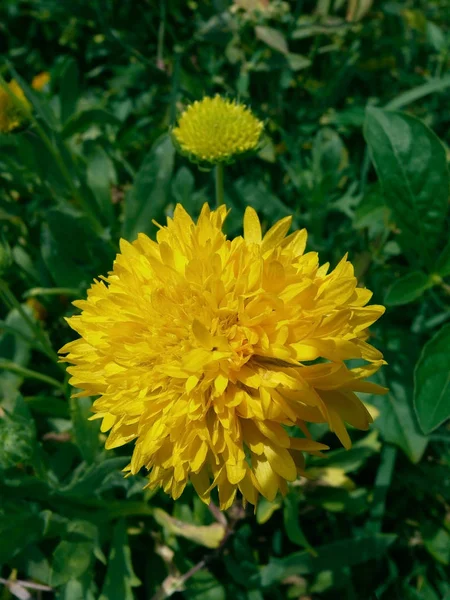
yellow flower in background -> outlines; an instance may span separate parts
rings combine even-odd
[[[228,163],[238,156],[257,149],[264,126],[245,105],[221,97],[217,94],[214,98],[206,97],[190,105],[179,118],[178,125],[172,132],[175,143],[182,153],[187,155],[195,162],[213,165],[220,163]]]
[[[27,118],[27,113],[31,107],[22,89],[16,81],[14,80],[6,84],[12,94],[16,97],[16,102],[4,88],[0,86],[0,133],[7,133],[19,127]]]
[[[381,353],[367,343],[367,328],[385,312],[383,306],[367,306],[372,293],[357,286],[353,268],[345,256],[332,272],[327,264],[319,266],[317,252],[304,253],[307,235],[305,229],[286,236],[292,222],[289,216],[276,223],[263,237],[257,213],[249,206],[244,216],[244,236],[229,241],[221,230],[228,211],[224,205],[213,211],[205,204],[196,224],[180,204],[154,241],[141,233],[133,244],[121,240],[121,249],[108,276],[94,282],[86,300],[74,302],[82,313],[67,320],[80,337],[64,346],[60,352],[66,354],[72,385],[82,390],[77,396],[99,396],[92,406],[104,432],[109,431],[106,448],[115,448],[135,439],[135,445],[128,471],[135,475],[143,467],[149,471],[149,487],[160,487],[177,499],[190,480],[203,501],[209,502],[212,488],[217,487],[222,510],[231,505],[238,489],[248,503],[256,504],[259,493],[270,501],[304,470],[303,452],[317,453],[327,447],[310,439],[307,423],[328,423],[347,449],[351,444],[345,423],[367,430],[372,417],[354,392],[384,393],[385,389],[365,380],[384,363]],[[347,359],[361,359],[362,367],[348,368]],[[295,437],[291,428],[295,425],[304,437]]]
[[[36,90],[37,91],[42,91],[49,82],[50,82],[51,78],[50,73],[49,73],[45,71],[36,75],[33,79],[31,84],[32,88]]]

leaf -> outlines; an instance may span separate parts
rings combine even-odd
[[[284,499],[284,505],[283,514],[285,531],[288,538],[291,542],[305,548],[311,549],[311,546],[305,536],[300,526],[298,518],[299,510],[299,496],[294,492],[290,492]]]
[[[273,502],[269,502],[268,500],[263,497],[261,497],[258,501],[256,509],[256,520],[258,524],[263,524],[267,522],[272,516],[275,511],[281,508],[282,504],[281,500],[277,498]]]
[[[26,464],[30,464],[36,447],[36,430],[35,423],[21,395],[18,393],[11,412],[3,411],[3,415],[0,414],[0,469],[7,469],[15,466],[21,463]]]
[[[70,411],[75,441],[84,460],[88,463],[93,463],[98,452],[99,446],[99,426],[98,421],[90,421],[89,418],[93,415],[91,410],[92,404],[91,398],[81,397],[72,397],[70,400]]]
[[[81,471],[77,470],[76,475],[70,483],[62,488],[58,489],[58,493],[72,497],[85,497],[94,493],[105,484],[110,476],[116,473],[120,470],[124,468],[129,461],[127,457],[114,457],[103,460],[97,464],[93,464]]]
[[[69,523],[66,538],[60,542],[53,553],[53,557],[51,579],[51,584],[54,588],[60,586],[72,579],[77,579],[83,575],[91,566],[95,541],[97,534],[97,529],[91,522],[75,520]]]
[[[60,105],[60,113],[61,123],[65,124],[75,111],[76,106],[79,94],[79,70],[76,62],[72,57],[68,57],[65,61],[62,67],[60,77],[60,91],[59,95]]]
[[[7,543],[0,544],[0,564],[5,564],[13,557],[33,542],[41,539],[44,533],[45,527],[45,515],[44,511],[38,514],[34,512],[11,511],[7,514],[0,514],[0,535],[2,540],[7,540]]]
[[[450,75],[446,75],[439,79],[431,79],[425,83],[409,90],[403,93],[385,105],[385,108],[391,110],[397,110],[412,103],[417,100],[435,92],[439,92],[444,90],[448,87],[450,87]]]
[[[83,213],[68,206],[55,208],[46,212],[46,222],[43,223],[41,233],[41,251],[44,262],[57,286],[78,289],[87,286],[94,276],[107,271],[110,267],[112,255],[111,247],[106,244],[104,239],[98,237],[92,230],[89,221]]]
[[[184,537],[196,543],[209,548],[218,548],[225,534],[226,528],[224,525],[217,523],[205,526],[200,526],[192,525],[180,520],[174,518],[161,509],[155,508],[153,513],[155,520],[169,532],[175,535]]]
[[[450,565],[450,533],[443,526],[439,527],[436,523],[428,522],[424,524],[422,531],[422,535],[425,547],[435,560],[442,564],[446,565]]]
[[[385,297],[385,304],[392,306],[403,305],[414,301],[421,297],[423,294],[432,284],[430,277],[423,272],[419,271],[411,272],[395,281],[389,288]]]
[[[442,251],[437,260],[435,266],[434,271],[442,277],[446,277],[446,276],[450,275],[450,239]]]
[[[311,60],[307,57],[300,54],[288,53],[287,57],[290,68],[294,71],[302,70],[312,65]]]
[[[175,150],[169,135],[164,135],[156,141],[146,156],[136,176],[134,184],[125,201],[125,213],[122,234],[128,241],[133,241],[140,232],[149,234],[152,230],[152,219],[157,219],[161,214],[167,202],[167,197],[173,170]]]
[[[257,38],[273,49],[283,54],[287,55],[289,52],[288,46],[285,38],[283,34],[278,30],[270,27],[264,26],[255,26],[255,34]]]
[[[67,122],[63,128],[61,135],[63,139],[82,133],[94,126],[107,125],[111,125],[116,127],[120,127],[121,123],[119,119],[112,114],[100,108],[93,108],[78,113],[72,116]]]
[[[186,583],[186,588],[183,592],[183,596],[189,600],[226,600],[227,596],[226,595],[225,589],[213,575],[206,569],[202,569],[193,575]]]
[[[177,202],[182,204],[185,209],[189,212],[192,210],[191,202],[191,198],[194,191],[195,181],[194,177],[191,172],[187,167],[183,166],[177,172],[172,183],[172,193],[176,201]]]
[[[339,541],[316,548],[317,556],[313,557],[310,552],[306,551],[292,554],[284,558],[271,558],[268,565],[261,567],[261,579],[263,587],[268,587],[294,575],[305,575],[318,573],[327,570],[336,571],[372,560],[382,558],[388,548],[396,539],[396,535],[377,534],[358,538],[352,538]]]
[[[433,260],[433,253],[443,229],[448,207],[449,177],[446,161],[445,149],[438,138],[424,123],[413,117],[403,114],[369,107],[366,112],[364,131],[373,162],[384,191],[386,204],[391,208],[398,225],[403,235],[403,242],[410,248],[415,248],[420,258],[425,258],[425,262],[431,267]]]
[[[413,463],[419,462],[425,450],[428,441],[421,431],[416,423],[412,403],[412,389],[403,383],[395,380],[394,376],[388,377],[389,393],[384,396],[372,396],[370,402],[380,410],[380,414],[374,423],[374,427],[379,430],[385,441],[400,447],[403,451]]]
[[[131,554],[128,542],[128,538],[126,530],[125,522],[122,518],[115,526],[110,551],[106,575],[101,594],[99,600],[114,600],[119,597],[122,600],[133,600],[134,596],[132,588],[142,584],[133,571]]]
[[[414,377],[415,381],[414,396],[414,404],[419,423],[423,431],[428,434],[450,417],[450,324],[446,324],[430,341],[425,344],[416,366]]]
[[[105,222],[112,226],[114,222],[114,213],[111,194],[111,186],[116,183],[116,175],[113,163],[105,151],[101,146],[96,146],[89,154],[86,176],[87,178],[87,183],[95,198],[102,218],[102,222]]]

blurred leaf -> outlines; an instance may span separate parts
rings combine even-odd
[[[450,275],[450,239],[447,244],[441,253],[438,258],[435,266],[434,271],[442,277],[446,277],[446,276]]]
[[[127,457],[111,457],[103,460],[97,464],[91,464],[82,470],[78,470],[71,482],[57,491],[60,493],[69,496],[74,496],[85,497],[93,494],[103,487],[110,477],[125,467],[129,460]],[[97,438],[96,443],[98,444]]]
[[[127,240],[132,241],[142,232],[149,234],[153,229],[152,220],[160,218],[165,205],[173,170],[175,150],[169,135],[164,135],[154,144],[146,156],[136,176],[133,187],[127,195],[125,202],[125,213],[122,234]]]
[[[63,139],[79,134],[84,132],[93,126],[108,125],[119,127],[121,124],[120,120],[112,114],[100,108],[93,108],[77,113],[70,118],[64,126],[61,135]]]
[[[421,428],[427,435],[450,417],[450,325],[446,324],[430,341],[425,344],[415,369],[414,405]]]
[[[274,512],[281,508],[282,504],[281,499],[277,498],[272,503],[263,497],[261,497],[258,501],[256,509],[256,520],[258,524],[264,524],[270,519]]]
[[[446,565],[450,564],[450,532],[442,526],[440,528],[436,523],[429,522],[422,525],[422,534],[425,547],[432,556],[440,563]]]
[[[438,79],[432,79],[421,85],[413,88],[401,94],[386,104],[385,108],[391,110],[397,110],[406,106],[432,93],[443,91],[450,86],[450,74]]]
[[[106,223],[112,226],[114,222],[114,213],[111,194],[111,186],[116,183],[116,175],[113,163],[103,148],[97,145],[88,155],[87,174],[87,183],[94,195],[98,205],[100,213],[102,217],[102,222]]]
[[[224,586],[219,583],[212,573],[205,569],[203,569],[195,573],[186,583],[186,588],[183,592],[184,597],[190,600],[226,600],[227,597]]]
[[[60,586],[72,579],[77,579],[83,575],[90,567],[92,562],[95,539],[97,535],[97,529],[91,522],[75,520],[69,523],[66,538],[59,543],[53,554],[51,584],[54,588]]]
[[[44,534],[46,522],[46,514],[44,511],[40,513],[32,512],[29,507],[27,511],[11,511],[5,514],[0,514],[0,535],[3,540],[8,542],[0,544],[0,564],[4,564],[9,562],[11,558],[35,541],[40,540]]]
[[[292,554],[280,559],[271,558],[268,565],[262,567],[261,572],[262,585],[267,588],[288,577],[295,575],[305,575],[328,570],[335,571],[376,559],[382,558],[388,548],[396,539],[396,535],[378,534],[354,539],[351,538],[315,548],[318,556],[313,557],[310,552],[305,551]]]
[[[99,425],[98,421],[93,421],[89,420],[93,413],[91,412],[92,402],[88,397],[70,397],[70,413],[73,426],[74,438],[80,452],[84,460],[88,463],[93,463],[98,452],[99,446]]]
[[[132,563],[126,528],[124,520],[119,520],[115,526],[110,551],[107,571],[101,594],[99,600],[115,600],[116,598],[122,600],[133,600],[134,596],[132,588],[140,585],[141,583],[134,573]]]
[[[298,494],[294,492],[290,492],[285,496],[283,506],[283,515],[285,531],[288,538],[291,542],[305,548],[311,549],[311,546],[305,536],[300,526],[298,518],[299,510],[299,498]]]
[[[385,441],[389,442],[401,448],[403,451],[413,463],[417,463],[421,458],[427,445],[427,438],[423,435],[415,421],[415,417],[412,405],[412,390],[408,387],[396,380],[392,376],[388,378],[389,388],[389,393],[384,396],[373,396],[370,401],[380,410],[380,415],[376,420],[374,425],[380,432]]]
[[[214,523],[207,526],[198,526],[186,523],[172,517],[161,509],[155,507],[153,515],[156,521],[162,526],[166,528],[168,532],[175,535],[184,537],[196,543],[209,548],[218,548],[225,534],[226,530],[225,526],[218,523]]]
[[[289,53],[288,45],[284,36],[279,30],[270,27],[264,26],[256,26],[255,31],[256,37],[263,42],[273,49],[285,55]]]
[[[370,10],[373,4],[373,0],[349,0],[347,9],[347,13],[346,17],[348,22],[355,22],[361,20]]]
[[[432,280],[424,273],[420,271],[414,271],[396,280],[389,288],[385,297],[385,303],[389,306],[403,305],[414,301],[421,297],[426,290],[432,285]]]
[[[35,424],[27,408],[21,395],[17,394],[12,413],[3,411],[3,415],[0,414],[0,469],[7,469],[15,466],[20,463],[29,464],[33,456],[36,445],[36,429]]]
[[[366,112],[364,132],[376,170],[384,191],[386,204],[391,208],[408,246],[420,250],[418,254],[430,267],[433,263],[433,252],[439,241],[448,207],[449,178],[444,147],[435,134],[420,121],[408,115],[369,107]]]
[[[181,203],[188,212],[192,211],[191,198],[194,191],[195,183],[194,177],[189,169],[185,165],[177,171],[172,183],[172,193],[177,203]]]
[[[75,111],[79,93],[79,70],[76,62],[72,57],[68,57],[65,61],[60,74],[60,93],[59,95],[61,115],[61,123],[65,124],[68,119],[72,116]]]
[[[311,66],[311,60],[307,57],[300,54],[288,53],[287,56],[288,62],[290,67],[293,71],[297,71],[302,70]]]

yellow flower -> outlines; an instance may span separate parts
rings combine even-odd
[[[12,94],[16,97],[16,102],[7,91],[0,86],[0,133],[7,133],[19,127],[26,119],[27,113],[31,106],[25,96],[24,92],[16,81],[12,80],[9,84],[6,84]]]
[[[236,156],[244,154],[257,148],[264,127],[262,122],[258,120],[246,106],[216,95],[214,98],[206,97],[200,101],[196,101],[185,110],[179,119],[178,125],[172,132],[175,143],[182,153],[187,155],[195,162],[212,165],[224,162],[230,163]]]
[[[372,295],[367,289],[358,288],[351,263],[344,257],[332,272],[327,264],[319,266],[317,252],[304,253],[307,235],[305,229],[286,236],[292,220],[289,216],[276,223],[263,237],[258,216],[252,208],[245,209],[244,236],[229,241],[221,230],[228,210],[223,205],[213,212],[205,204],[196,224],[179,204],[165,227],[161,227],[154,242],[142,233],[133,244],[123,241],[110,275],[93,283],[86,300],[74,302],[83,312],[67,321],[81,337],[65,345],[60,352],[67,353],[72,385],[83,390],[75,395],[99,395],[93,406],[97,418],[102,418],[102,432],[110,431],[105,448],[114,448],[136,440],[128,471],[135,474],[144,466],[149,472],[149,487],[160,487],[177,499],[190,480],[203,501],[209,502],[211,489],[217,486],[222,510],[230,506],[238,488],[246,501],[255,504],[260,493],[270,501],[304,470],[303,452],[315,453],[328,447],[311,440],[306,423],[328,423],[347,449],[352,445],[344,423],[366,430],[372,419],[355,392],[383,393],[385,389],[365,380],[384,363],[381,353],[367,343],[367,328],[385,311],[382,306],[366,306]],[[347,359],[365,359],[364,366],[348,368]]]
[[[49,73],[45,71],[36,75],[33,79],[31,84],[32,88],[38,91],[40,91],[44,89],[46,85],[50,82],[51,77]]]

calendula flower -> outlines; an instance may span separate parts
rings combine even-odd
[[[238,156],[256,149],[259,143],[264,126],[245,105],[236,102],[217,95],[213,98],[207,97],[188,106],[179,119],[177,127],[173,129],[172,134],[176,146],[193,161],[202,164],[211,166],[221,163],[230,163]]]
[[[36,75],[33,79],[31,84],[32,88],[36,90],[37,91],[42,91],[45,87],[50,81],[51,77],[49,73],[45,71]]]
[[[26,119],[28,110],[30,109],[30,104],[26,98],[22,89],[16,81],[13,80],[7,84],[10,91],[15,97],[16,102],[4,88],[0,86],[0,133],[7,133],[19,127]]]
[[[223,205],[213,212],[205,204],[196,224],[180,204],[153,241],[141,233],[133,244],[123,241],[110,275],[94,282],[86,300],[74,302],[83,311],[67,321],[80,336],[59,351],[67,354],[72,385],[82,389],[77,395],[99,396],[92,406],[104,432],[110,431],[105,447],[114,448],[136,440],[128,471],[134,474],[144,468],[149,471],[149,487],[160,487],[177,499],[190,480],[203,501],[209,502],[212,488],[217,487],[222,510],[230,506],[238,489],[246,501],[255,504],[260,493],[270,501],[302,472],[305,452],[316,453],[328,447],[311,439],[307,423],[328,423],[347,449],[351,444],[345,423],[366,430],[372,418],[355,392],[382,393],[385,389],[365,380],[384,363],[381,353],[367,343],[367,328],[385,311],[382,306],[367,306],[372,292],[358,287],[352,266],[345,256],[332,272],[327,264],[319,266],[317,252],[304,253],[307,235],[305,229],[286,236],[291,224],[291,216],[279,221],[263,236],[256,211],[247,207],[244,219],[244,236],[229,241],[221,229],[228,210]],[[363,366],[348,368],[347,359],[362,359]]]

